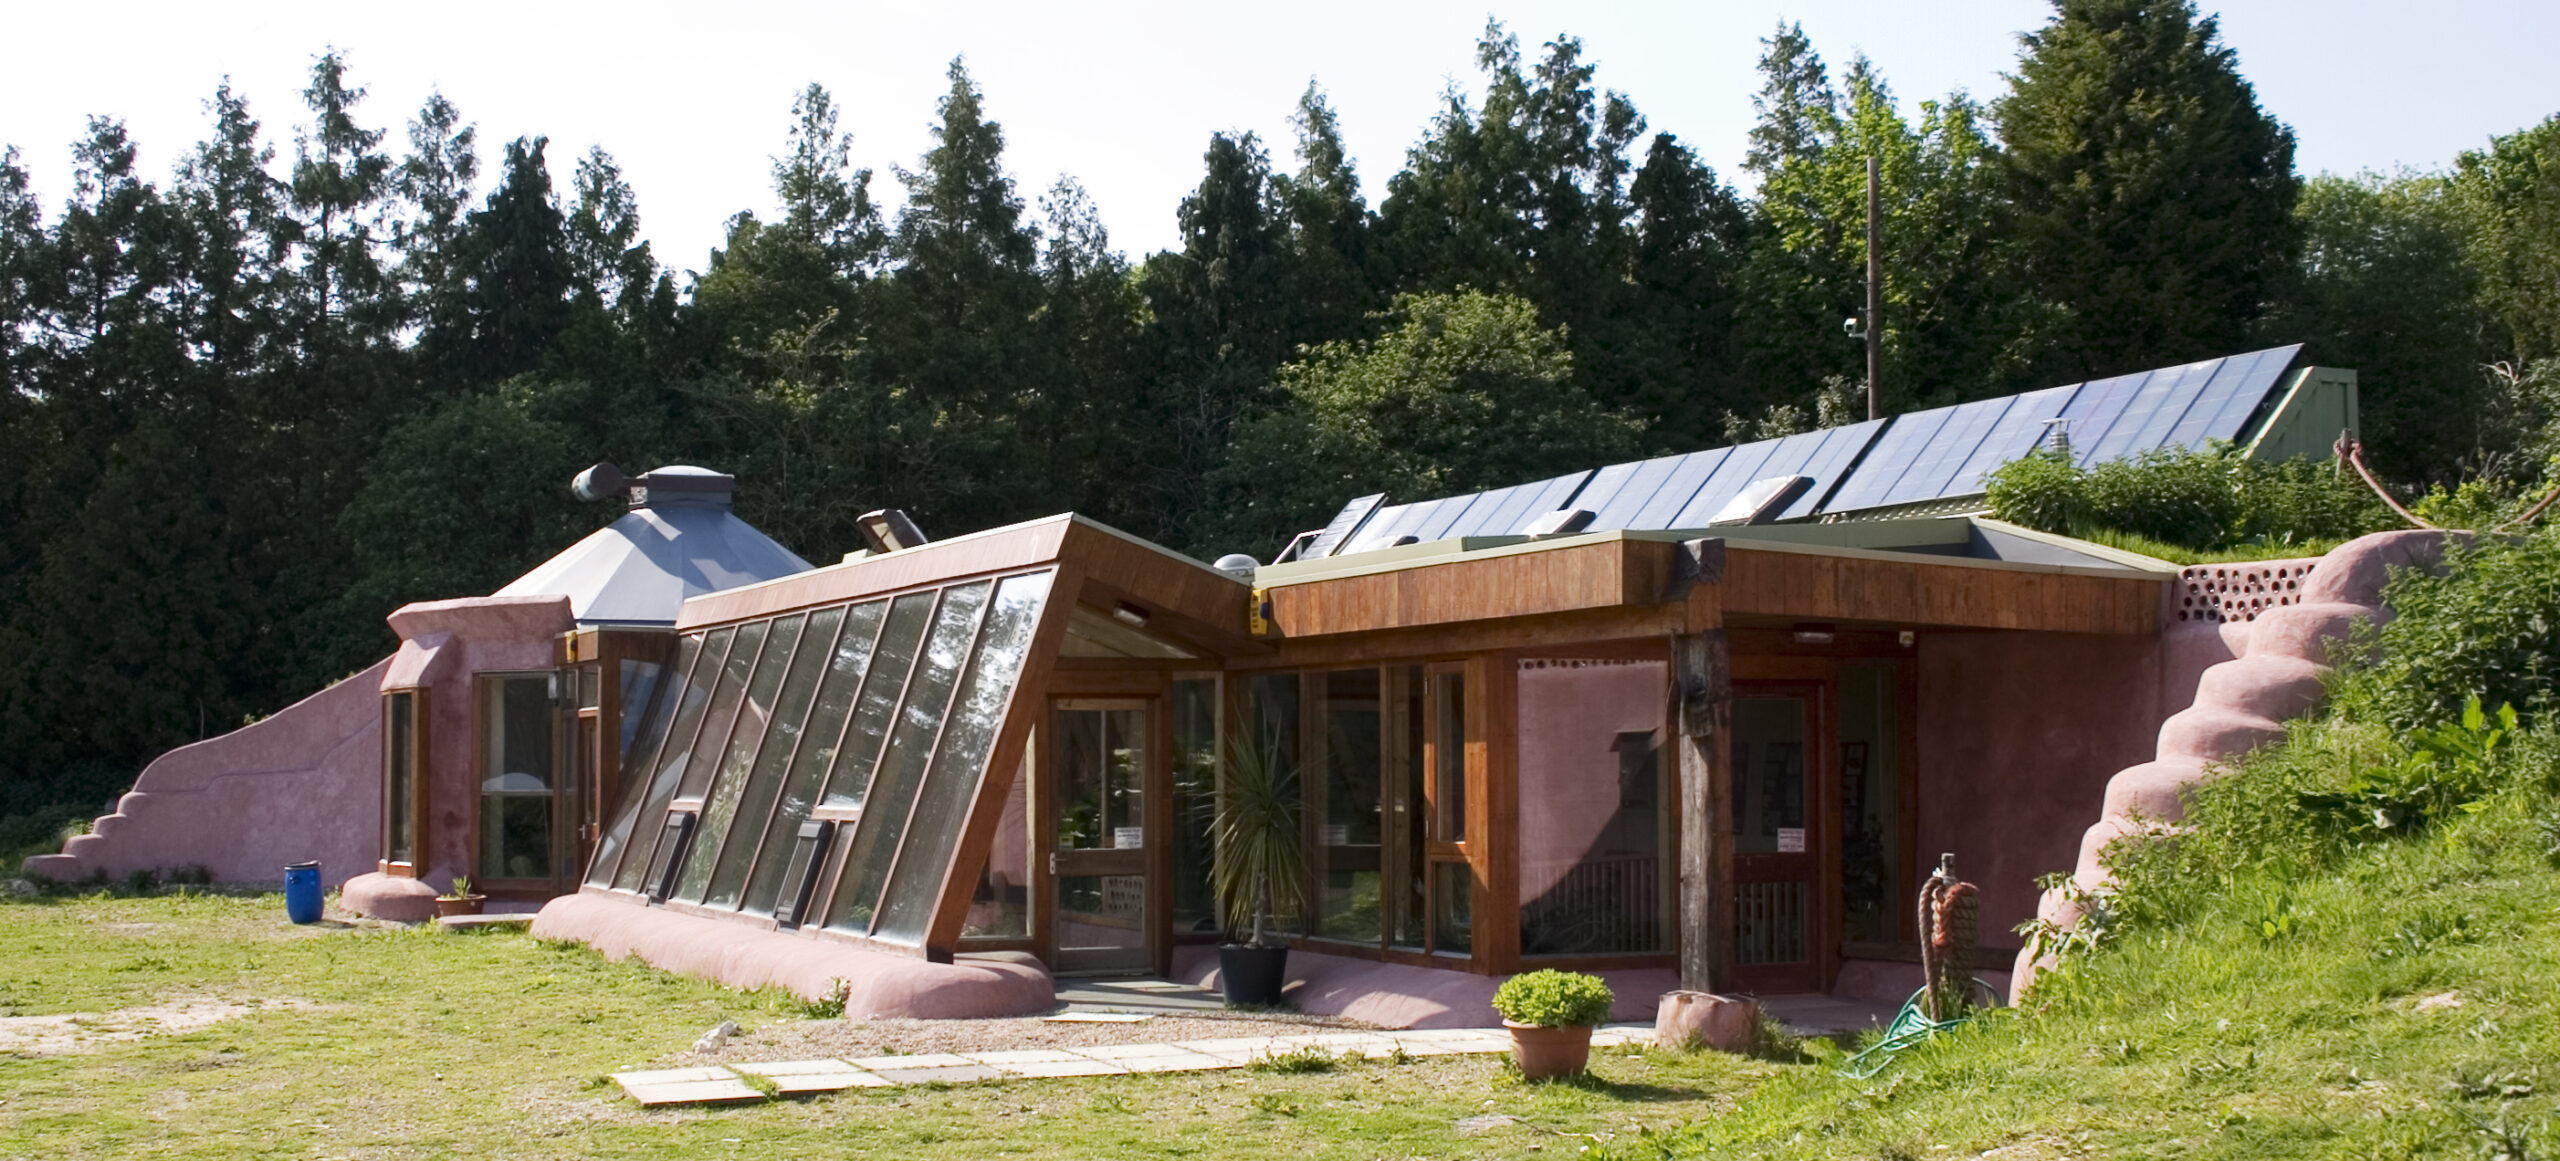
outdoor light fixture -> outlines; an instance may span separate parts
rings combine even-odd
[[[1145,609],[1127,602],[1118,602],[1113,610],[1112,615],[1115,619],[1134,628],[1144,628],[1150,619],[1150,615]]]
[[[1905,648],[1912,647],[1916,642],[1916,631],[1906,629],[1899,632],[1898,639],[1899,645]]]
[[[1805,623],[1796,625],[1793,631],[1793,640],[1800,644],[1830,644],[1836,639],[1835,625]]]

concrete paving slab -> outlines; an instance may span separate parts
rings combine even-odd
[[[1200,1054],[1169,1044],[1134,1044],[1085,1047],[1075,1050],[1079,1054],[1093,1059],[1113,1061],[1140,1057],[1185,1054],[1196,1055]]]
[[[1244,1062],[1224,1059],[1203,1054],[1186,1052],[1178,1055],[1170,1055],[1123,1058],[1111,1062],[1131,1073],[1153,1073],[1231,1069],[1244,1067]]]
[[[1088,1059],[1081,1059],[1067,1062],[1029,1062],[1004,1065],[1001,1069],[1009,1075],[1024,1077],[1051,1078],[1081,1077],[1126,1074],[1128,1070],[1113,1062]]]
[[[977,1063],[968,1057],[947,1053],[930,1053],[926,1054],[896,1055],[854,1059],[849,1062],[855,1067],[876,1072],[893,1069],[907,1070],[965,1066]]]
[[[900,1069],[873,1069],[874,1074],[895,1084],[965,1083],[997,1079],[1004,1074],[994,1067],[971,1063],[955,1066]]]
[[[804,1096],[869,1087],[889,1087],[892,1082],[838,1060],[753,1063],[733,1066],[741,1073],[766,1079],[780,1096]]]
[[[647,1108],[679,1104],[726,1104],[759,1102],[767,1099],[765,1094],[732,1074],[723,1079],[654,1083],[622,1081],[621,1086],[632,1099]]]
[[[1043,1022],[1075,1024],[1080,1023],[1100,1024],[1107,1023],[1133,1023],[1144,1022],[1156,1017],[1151,1013],[1093,1011],[1069,1011],[1041,1018]]]
[[[1090,1053],[1083,1055],[1073,1052],[1049,1049],[1025,1049],[961,1054],[977,1062],[992,1065],[1071,1062],[1090,1058]]]
[[[665,1084],[725,1080],[735,1080],[735,1074],[729,1069],[717,1066],[703,1066],[683,1069],[632,1071],[612,1074],[612,1079],[621,1083]]]
[[[813,1060],[740,1063],[729,1067],[740,1073],[769,1076],[836,1074],[862,1072],[858,1068],[840,1059],[828,1058]]]

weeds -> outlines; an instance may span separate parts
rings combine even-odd
[[[1320,1048],[1308,1045],[1285,1052],[1265,1054],[1254,1059],[1251,1066],[1254,1071],[1290,1075],[1326,1073],[1336,1070],[1340,1063],[1335,1056]]]

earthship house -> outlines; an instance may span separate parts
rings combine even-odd
[[[172,753],[136,786],[149,819],[161,769],[200,748],[188,786],[234,780],[233,814],[299,810],[302,827],[237,830],[217,845],[247,879],[314,852],[279,829],[326,831],[368,870],[344,888],[350,909],[406,916],[454,872],[541,907],[534,931],[744,986],[777,983],[816,998],[842,987],[853,1014],[976,1016],[1045,1009],[1055,973],[1131,973],[1205,981],[1216,968],[1208,822],[1230,738],[1248,738],[1300,773],[1307,905],[1285,916],[1298,1006],[1403,1026],[1479,1023],[1494,984],[1516,970],[1562,965],[1609,975],[1631,1017],[1672,987],[1902,997],[1919,977],[1910,900],[1942,851],[1983,890],[1981,975],[2001,982],[2043,871],[2090,866],[2082,848],[2125,823],[2110,778],[2135,766],[2146,805],[2202,771],[2187,751],[2243,742],[2300,694],[2298,666],[2202,681],[2209,668],[2251,655],[2249,622],[2300,603],[2317,561],[2192,570],[1983,518],[1983,475],[2039,448],[2090,463],[2225,439],[2264,457],[2321,453],[2356,421],[2354,374],[2300,365],[2289,347],[1444,498],[1361,497],[1265,565],[1232,556],[1214,567],[1071,514],[929,542],[897,513],[874,513],[872,549],[811,569],[726,512],[726,477],[668,468],[633,483],[633,514],[492,597],[401,609],[399,655],[256,728]],[[55,875],[141,859],[164,834],[102,823],[95,841],[30,868]],[[209,773],[224,763],[307,764],[297,781]],[[296,733],[252,745],[245,735],[325,702]],[[288,783],[325,802],[278,804]]]

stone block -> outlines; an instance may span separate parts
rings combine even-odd
[[[1653,1039],[1660,1048],[1687,1049],[1703,1046],[1734,1053],[1748,1047],[1757,1033],[1759,1006],[1750,998],[1684,990],[1666,993],[1660,999]]]

